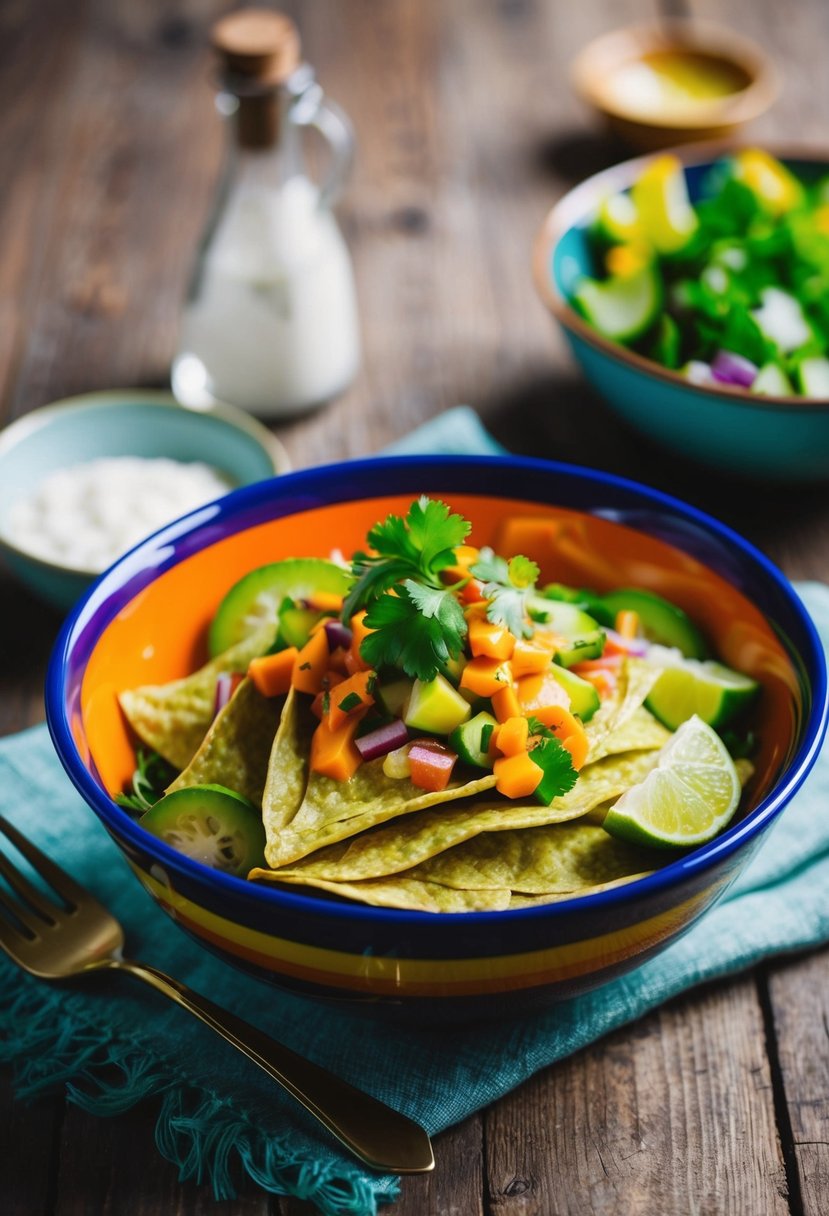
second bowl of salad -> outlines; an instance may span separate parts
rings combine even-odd
[[[818,154],[781,157],[758,147],[721,150],[697,147],[635,159],[594,175],[566,195],[547,216],[536,243],[534,270],[538,291],[561,325],[586,376],[625,420],[658,443],[720,470],[764,478],[815,481],[829,476],[829,162]]]

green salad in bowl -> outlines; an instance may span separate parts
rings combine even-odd
[[[829,398],[829,173],[807,182],[766,151],[748,147],[712,162],[700,184],[698,197],[692,201],[679,157],[668,153],[646,163],[627,192],[612,192],[603,197],[589,231],[595,271],[578,279],[570,301],[589,325],[605,338],[622,344],[699,385],[721,386],[763,395]]]

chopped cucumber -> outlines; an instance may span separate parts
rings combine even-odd
[[[141,826],[190,858],[216,869],[244,877],[252,867],[264,864],[265,833],[260,812],[249,802],[228,788],[214,784],[185,787],[168,794],[150,808],[139,820]]]
[[[571,639],[556,650],[554,654],[555,663],[564,668],[568,668],[581,661],[596,659],[601,657],[605,647],[606,636],[603,630],[597,628],[590,632]]]
[[[540,625],[568,638],[575,638],[595,631],[598,626],[598,621],[581,607],[579,602],[573,603],[551,598],[546,595],[534,595],[529,598],[528,606],[531,619]]]
[[[489,753],[489,745],[492,735],[498,724],[492,714],[482,711],[453,730],[448,739],[449,746],[455,751],[462,762],[481,768],[492,769],[493,760]]]
[[[570,698],[570,711],[580,717],[586,723],[600,707],[600,699],[596,688],[586,680],[563,666],[553,665],[551,671],[555,678],[568,694]]]
[[[218,655],[272,621],[276,632],[279,610],[286,596],[296,600],[308,599],[316,592],[346,595],[352,580],[349,572],[333,562],[319,558],[290,558],[257,568],[241,578],[228,591],[218,607],[209,630],[208,645],[211,658]]]
[[[573,302],[594,329],[610,340],[626,343],[634,341],[647,331],[656,319],[662,306],[662,288],[660,276],[653,264],[649,263],[639,270],[625,276],[614,276],[603,281],[584,277],[573,297]]]
[[[440,735],[448,735],[459,725],[471,716],[471,706],[446,678],[439,674],[429,681],[415,680],[403,719],[406,725],[414,729]]]
[[[376,685],[374,691],[375,699],[392,718],[402,717],[411,694],[414,681],[406,676]]]
[[[294,646],[300,649],[308,641],[311,629],[321,618],[321,614],[313,610],[295,606],[291,598],[286,598],[279,612],[278,619],[278,631],[280,640],[287,646]]]

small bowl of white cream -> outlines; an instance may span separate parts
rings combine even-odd
[[[148,389],[87,394],[58,402],[23,416],[0,432],[0,549],[13,572],[37,595],[62,609],[68,608],[93,579],[135,544],[172,520],[218,498],[236,488],[286,471],[290,465],[285,451],[268,429],[243,412],[225,405],[198,412],[182,406],[169,394]]]

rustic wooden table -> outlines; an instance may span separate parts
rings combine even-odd
[[[307,54],[327,89],[352,115],[360,139],[356,172],[339,212],[356,261],[365,346],[364,368],[351,391],[320,414],[278,430],[296,466],[371,452],[459,400],[473,404],[494,433],[514,450],[620,471],[675,492],[728,521],[765,549],[791,577],[829,578],[829,505],[825,491],[749,488],[669,460],[618,424],[581,382],[531,284],[529,262],[532,238],[548,206],[576,180],[626,153],[596,132],[568,86],[567,65],[580,46],[601,30],[658,16],[659,4],[625,0],[293,0]],[[50,400],[101,387],[166,384],[182,292],[219,164],[221,132],[212,107],[205,42],[209,22],[226,6],[218,0],[6,0],[0,9],[0,401],[6,422]],[[751,1216],[826,1213],[829,1203],[829,953],[785,960],[694,993],[538,1076],[492,1107],[436,1139],[436,1173],[407,1181],[389,1216],[622,1213]],[[247,1191],[235,1202],[213,1205],[205,1187],[181,1185],[153,1147],[153,1107],[98,1121],[57,1097],[19,1106],[6,1079],[0,1100],[0,1205],[7,1216],[223,1212],[299,1216],[308,1206]],[[755,126],[757,139],[822,140],[829,120],[825,62],[829,38],[829,8],[820,0],[666,0],[663,10],[719,19],[764,41],[783,68],[786,89],[772,112]],[[10,732],[42,719],[42,674],[59,619],[3,576],[0,730]]]

